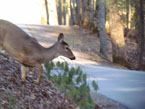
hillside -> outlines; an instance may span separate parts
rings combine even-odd
[[[33,72],[32,74],[27,73],[26,85],[26,89],[22,88],[21,81],[21,75],[20,68],[20,64],[12,58],[6,54],[0,54],[0,109],[43,109],[74,109],[75,107],[75,105],[69,100],[67,98],[64,94],[64,93],[60,91],[54,87],[52,82],[48,80],[44,74],[43,75],[42,81],[40,85],[36,85],[33,83],[36,79],[37,71],[34,69],[30,69],[34,71]]]

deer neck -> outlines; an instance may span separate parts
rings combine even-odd
[[[48,62],[59,56],[58,49],[57,51],[58,47],[57,49],[57,43],[55,43],[55,44],[48,48],[45,48],[42,56],[43,56],[43,62],[44,60],[43,64],[44,63]]]

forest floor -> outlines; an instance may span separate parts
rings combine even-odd
[[[7,54],[0,54],[0,108],[3,109],[11,108],[20,109],[25,109],[23,108],[32,109],[37,109],[35,108],[44,109],[72,109],[76,108],[75,104],[74,104],[69,100],[67,98],[64,93],[60,91],[54,87],[52,82],[48,80],[44,74],[43,73],[43,78],[41,84],[37,86],[37,85],[33,84],[34,80],[36,80],[37,75],[36,77],[38,71],[31,69],[35,73],[29,74],[28,72],[26,83],[26,87],[24,90],[21,86],[21,81],[20,64],[12,58]],[[108,61],[112,59],[107,60],[100,54],[99,53],[99,49],[100,45],[99,41],[99,37],[97,37],[97,34],[92,33],[86,30],[82,30],[76,27],[72,27],[60,26],[59,27],[53,26],[28,25],[27,25],[21,25],[22,28],[27,28],[26,31],[28,32],[38,40],[43,46],[48,47],[54,43],[56,42],[59,33],[64,33],[65,39],[65,41],[69,43],[70,47],[73,49],[74,53],[76,56],[78,61],[86,62],[87,61],[91,60],[103,65],[106,65],[119,68],[126,68],[122,66],[115,64],[110,61]],[[125,107],[99,94],[95,96],[96,104],[96,109],[98,105],[99,109],[125,109]],[[137,60],[135,60],[137,58],[134,58],[134,54],[137,55],[135,51],[135,54],[134,51],[138,48],[134,48],[137,46],[134,42],[132,45],[132,42],[128,41],[127,44],[128,44],[127,49],[131,56],[127,56],[132,59],[130,59],[130,63],[134,62],[133,65],[137,64]],[[111,44],[110,39],[111,38],[107,37],[108,49],[108,54],[111,58]],[[133,69],[135,68],[134,66]]]
[[[76,105],[69,100],[67,98],[64,93],[55,88],[52,82],[48,80],[44,73],[43,74],[42,80],[40,85],[35,85],[34,82],[37,78],[38,72],[38,70],[34,69],[29,70],[33,72],[34,73],[27,73],[26,85],[25,88],[23,88],[21,82],[21,78],[20,63],[16,61],[6,53],[2,54],[1,52],[0,54],[0,109],[75,109]]]

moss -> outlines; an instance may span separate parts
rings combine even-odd
[[[121,57],[119,57],[113,56],[113,62],[124,66],[128,68],[130,68],[130,65],[127,60]]]

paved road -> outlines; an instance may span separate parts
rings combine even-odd
[[[124,70],[114,68],[104,67],[96,65],[91,65],[83,64],[81,65],[85,73],[86,72],[88,76],[88,82],[90,85],[92,80],[94,80],[98,82],[99,88],[98,93],[99,93],[106,96],[106,97],[111,98],[111,99],[116,101],[126,106],[131,109],[145,109],[145,72],[138,71]]]
[[[78,61],[71,61],[67,59],[61,60],[61,57],[60,59],[56,59],[53,61],[66,61],[72,66],[79,66],[83,69],[84,73],[86,73],[88,78],[87,81],[88,82],[90,86],[92,91],[94,91],[91,84],[92,83],[91,81],[95,80],[97,83],[99,87],[99,90],[96,92],[107,97],[129,108],[130,109],[145,109],[145,72],[140,71],[126,70],[114,68],[109,67],[105,66],[101,66],[98,64],[94,64],[96,63],[89,64]]]

